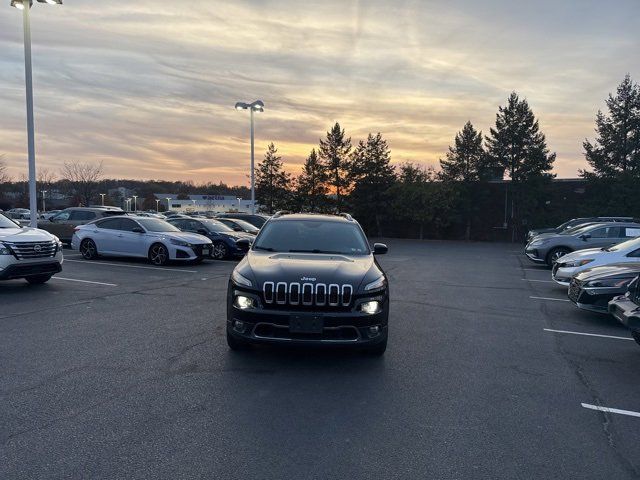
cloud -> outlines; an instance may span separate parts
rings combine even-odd
[[[458,1],[277,1],[203,2],[188,10],[183,2],[155,0],[86,2],[67,0],[62,8],[36,5],[32,11],[38,165],[56,169],[68,160],[103,161],[108,177],[183,179],[247,183],[249,116],[232,108],[236,100],[264,99],[267,111],[256,118],[256,150],[259,159],[269,142],[275,142],[288,168],[294,172],[333,123],[339,121],[355,141],[379,130],[389,141],[394,162],[412,160],[434,165],[467,119],[487,134],[498,108],[513,89],[528,99],[540,121],[552,151],[557,151],[556,173],[574,177],[583,166],[582,139],[592,136],[595,112],[627,72],[640,79],[634,59],[639,48],[634,21],[640,12],[640,5],[634,0],[567,2]],[[0,153],[4,153],[14,176],[26,170],[22,42],[19,12],[6,9],[0,19],[0,40],[5,53],[0,60]]]

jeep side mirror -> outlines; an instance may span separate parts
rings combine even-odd
[[[253,242],[250,239],[246,238],[242,238],[236,241],[236,245],[239,250],[244,253],[248,252],[251,247]]]
[[[388,249],[387,245],[380,243],[375,243],[373,247],[373,251],[374,255],[382,255],[387,253]]]

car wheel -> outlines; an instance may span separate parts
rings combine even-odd
[[[160,266],[166,265],[169,259],[169,253],[166,247],[161,244],[157,243],[152,245],[149,251],[148,257],[150,262],[155,265]]]
[[[220,260],[224,259],[228,257],[228,249],[226,245],[222,242],[218,242],[213,245],[212,256],[214,258]]]
[[[227,338],[227,343],[230,349],[234,351],[246,350],[248,348],[248,344],[242,340],[236,338],[227,330],[226,336]]]
[[[83,257],[87,260],[92,260],[97,258],[98,254],[96,245],[93,240],[89,239],[85,239],[81,242],[79,250]]]
[[[29,284],[35,285],[39,284],[43,284],[47,282],[51,279],[52,275],[47,274],[44,274],[40,275],[36,275],[28,277],[26,279]]]
[[[555,248],[551,250],[548,254],[546,258],[546,262],[549,267],[552,267],[555,262],[561,257],[570,253],[572,251],[563,247],[558,247],[560,248]]]
[[[632,329],[631,332],[632,336],[636,342],[637,343],[640,345],[640,330],[638,329]]]
[[[369,355],[376,356],[383,356],[386,351],[388,340],[388,335],[385,335],[385,338],[380,342],[374,345],[370,346],[364,348],[364,352]]]

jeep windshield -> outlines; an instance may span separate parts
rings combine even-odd
[[[269,222],[265,225],[255,241],[253,249],[272,252],[289,253],[319,253],[353,255],[367,255],[370,251],[367,242],[361,230],[356,224],[343,222],[311,220],[297,220],[295,221],[283,221]]]

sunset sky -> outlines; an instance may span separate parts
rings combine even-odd
[[[264,100],[267,110],[256,121],[256,157],[260,160],[268,142],[275,142],[289,171],[297,173],[307,153],[337,120],[355,141],[380,130],[391,146],[393,163],[412,161],[435,166],[467,119],[487,134],[497,110],[513,89],[528,99],[552,150],[558,153],[554,171],[561,177],[575,177],[584,164],[582,140],[593,137],[594,115],[627,72],[640,82],[640,0],[558,0],[548,1],[488,0],[342,1],[64,0],[64,6],[34,5],[32,23],[37,165],[57,171],[65,160],[103,161],[107,177],[207,181],[246,184],[249,154],[249,114],[232,109],[236,101]],[[0,151],[14,178],[26,172],[24,77],[21,13],[3,1],[0,7]]]

